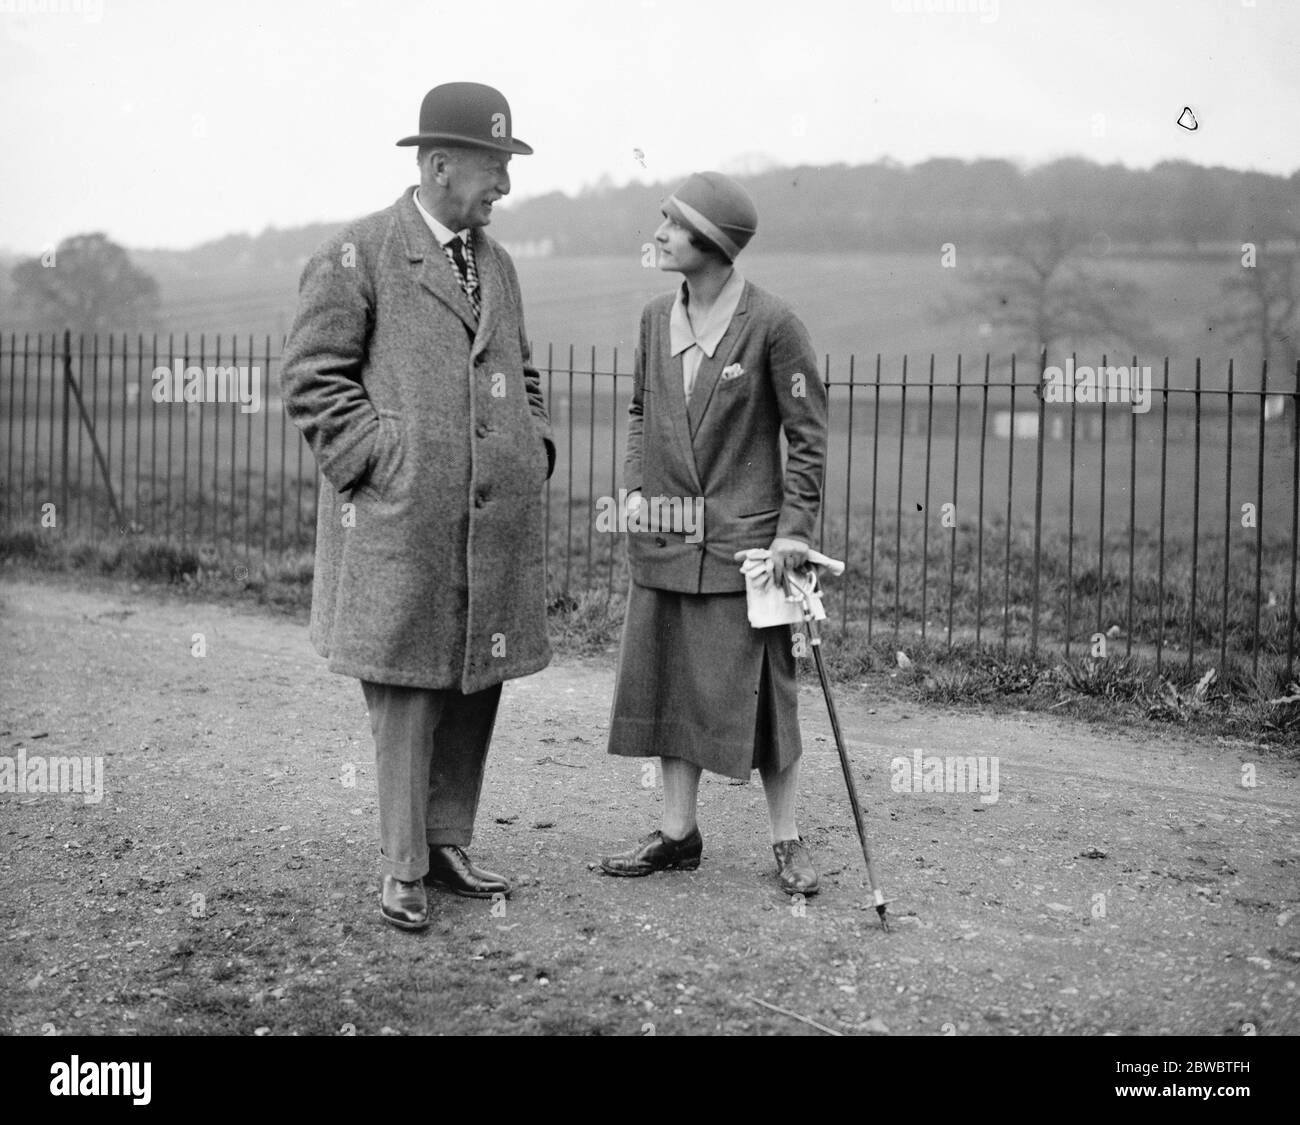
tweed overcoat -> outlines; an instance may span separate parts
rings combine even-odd
[[[476,318],[451,264],[420,216],[410,188],[394,205],[346,227],[311,258],[302,274],[298,312],[286,345],[283,374],[286,411],[311,445],[321,472],[311,622],[311,640],[334,672],[388,684],[472,692],[545,668],[551,655],[546,633],[542,488],[553,464],[554,450],[536,369],[531,365],[516,270],[503,248],[480,229],[473,234],[482,313]]]
[[[670,317],[675,295],[667,294],[649,303],[643,310],[629,419],[625,480],[627,491],[641,489],[644,501],[654,497],[703,499],[703,535],[667,528],[628,535],[629,563],[633,580],[640,585],[691,594],[741,592],[746,585],[733,554],[749,548],[766,548],[777,535],[815,544],[825,462],[827,397],[809,337],[799,318],[779,299],[747,281],[735,313],[712,358],[703,358],[689,402],[683,391],[681,358],[671,355]],[[783,431],[788,451],[783,468],[780,437]]]

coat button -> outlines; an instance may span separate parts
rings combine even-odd
[[[655,545],[662,548],[667,546],[667,541],[662,537],[657,536],[655,539]]]
[[[474,502],[476,508],[483,508],[486,502],[486,496],[484,492],[481,491],[476,493]]]
[[[489,426],[485,423],[479,423],[476,429],[476,433],[479,438],[485,438],[489,432]]]

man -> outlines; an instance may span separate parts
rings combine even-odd
[[[464,82],[437,86],[422,101],[418,133],[396,143],[417,148],[420,182],[393,205],[346,228],[313,256],[301,278],[299,310],[286,346],[283,373],[286,409],[314,450],[321,472],[311,626],[313,643],[335,672],[360,678],[375,738],[383,884],[380,913],[392,926],[417,931],[429,923],[425,883],[477,898],[510,893],[507,879],[474,866],[467,857],[502,681],[539,671],[550,662],[545,615],[542,488],[553,467],[554,451],[536,369],[531,365],[515,268],[503,248],[484,233],[495,203],[510,191],[508,160],[533,150],[514,136],[507,100],[492,87]]]
[[[757,210],[743,186],[714,171],[692,175],[666,200],[656,238],[659,269],[684,276],[677,290],[653,300],[643,309],[630,410],[625,474],[630,511],[664,496],[703,514],[703,536],[664,526],[629,534],[628,553],[632,579],[621,646],[608,750],[615,755],[660,757],[664,789],[662,826],[625,852],[601,858],[604,873],[624,877],[698,867],[704,847],[696,816],[701,771],[745,780],[757,768],[765,790],[778,885],[790,895],[816,893],[819,874],[795,823],[801,744],[797,715],[796,670],[789,627],[751,628],[737,551],[768,548],[775,582],[806,562],[820,511],[827,431],[827,395],[807,331],[787,304],[742,277],[733,262],[757,231]]]

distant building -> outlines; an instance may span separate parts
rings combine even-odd
[[[551,237],[537,240],[517,242],[503,241],[502,245],[511,258],[518,260],[523,259],[548,258],[554,254],[554,241]]]

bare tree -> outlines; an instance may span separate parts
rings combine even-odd
[[[1267,359],[1273,387],[1278,390],[1293,390],[1297,364],[1300,358],[1300,256],[1292,251],[1285,253],[1261,254],[1253,266],[1241,268],[1223,281],[1221,288],[1225,301],[1224,311],[1212,322],[1214,328],[1221,330],[1226,346],[1242,345],[1254,351],[1261,365]],[[1275,394],[1265,404],[1266,418],[1290,417],[1292,400],[1289,395]],[[1296,436],[1294,425],[1285,428],[1293,442]]]
[[[1297,264],[1300,259],[1294,251],[1283,254],[1261,254],[1253,267],[1240,269],[1222,283],[1221,290],[1225,299],[1225,310],[1214,323],[1224,331],[1224,339],[1229,346],[1238,344],[1251,346],[1261,360],[1269,360],[1270,370],[1293,374],[1300,355],[1300,275]]]
[[[1016,223],[1002,232],[996,256],[967,273],[968,294],[951,302],[939,311],[946,318],[977,316],[1006,336],[1014,351],[1036,355],[1046,346],[1050,356],[1102,342],[1117,352],[1158,350],[1166,343],[1140,310],[1146,291],[1137,284],[1085,266],[1084,249],[1090,242],[1081,225],[1060,215]]]

